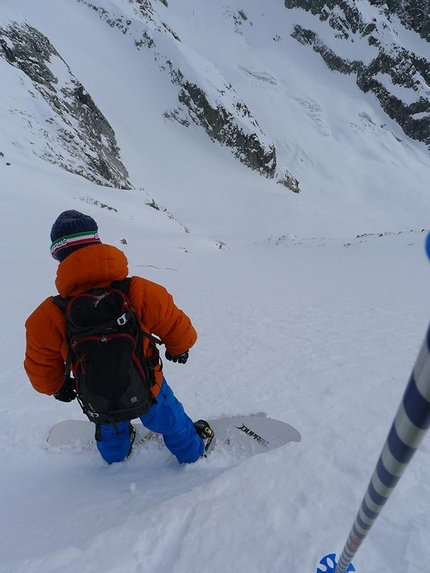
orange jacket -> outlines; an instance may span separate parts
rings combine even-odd
[[[55,304],[51,295],[30,315],[26,322],[26,350],[24,367],[32,385],[39,392],[51,395],[59,391],[64,383],[64,370],[67,353],[65,341],[65,317],[63,311]],[[172,297],[164,287],[140,277],[132,277],[129,292],[130,302],[145,329],[159,337],[171,354],[180,354],[191,348],[197,340],[197,334],[188,317],[175,305]],[[115,247],[104,244],[96,244],[75,251],[59,264],[55,283],[59,293],[63,297],[75,296],[87,290],[108,286],[113,282],[125,279],[128,273],[128,263],[125,254]],[[154,397],[158,394],[163,377],[161,369],[156,375],[156,382],[152,390]],[[148,344],[145,338],[144,349],[148,350]]]

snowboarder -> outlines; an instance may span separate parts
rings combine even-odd
[[[51,229],[51,254],[59,263],[55,283],[61,297],[70,298],[90,290],[109,286],[118,281],[124,281],[128,274],[128,262],[124,253],[115,247],[101,242],[96,221],[91,217],[75,210],[68,210],[60,214]],[[51,296],[39,305],[26,321],[26,349],[24,368],[35,390],[65,402],[71,402],[77,395],[77,389],[72,378],[65,378],[65,366],[68,360],[68,347],[66,339],[66,319],[64,313]],[[177,458],[180,463],[193,463],[202,456],[213,437],[213,432],[207,422],[200,420],[194,424],[165,380],[157,353],[153,384],[150,389],[154,402],[148,411],[139,418],[144,426],[154,432],[162,434],[166,446]],[[183,364],[187,362],[190,348],[196,343],[197,334],[188,316],[175,305],[172,297],[164,287],[141,277],[132,276],[129,283],[129,301],[144,329],[160,338],[166,346],[165,357],[175,363]],[[130,454],[135,434],[132,424],[126,420],[113,424],[95,424],[97,448],[104,460],[109,463],[122,461]],[[147,346],[144,351],[147,359],[154,359]]]

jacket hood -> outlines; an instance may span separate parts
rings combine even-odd
[[[128,274],[128,262],[124,253],[116,247],[105,244],[96,244],[77,250],[72,253],[62,262],[58,266],[55,284],[60,295],[63,297],[75,296],[87,290],[108,286],[113,282],[122,280],[126,278]]]

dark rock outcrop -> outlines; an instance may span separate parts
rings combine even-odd
[[[14,23],[5,28],[0,28],[0,55],[11,65],[21,70],[30,81],[35,91],[29,90],[30,95],[34,98],[40,97],[49,105],[50,115],[46,119],[34,117],[30,129],[42,133],[45,144],[43,149],[38,148],[33,151],[46,160],[59,165],[69,171],[80,175],[101,185],[127,189],[131,188],[126,168],[121,162],[114,131],[83,85],[74,77],[68,66],[47,38],[39,31],[27,24]]]

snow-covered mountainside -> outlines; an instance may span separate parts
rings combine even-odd
[[[408,136],[430,145],[430,48],[429,44],[430,8],[428,2],[423,2],[420,9],[417,2],[402,2],[402,9],[397,4],[372,0],[368,2],[311,0],[285,0],[286,8],[300,8],[309,12],[316,18],[306,26],[296,24],[292,35],[302,44],[311,46],[323,59],[331,69],[355,77],[358,86],[366,93],[370,92],[375,95],[383,110],[400,125]],[[320,32],[316,20],[327,24]]]
[[[279,81],[275,69],[299,64],[308,75],[312,74],[312,64],[289,50],[292,38],[318,53],[330,70],[350,76],[365,93],[370,92],[386,114],[399,124],[405,134],[428,145],[430,141],[430,49],[427,40],[426,16],[419,25],[416,4],[389,7],[378,0],[343,1],[307,0],[286,0],[261,9],[256,2],[235,5],[203,4],[202,11],[218,33],[215,47],[210,29],[204,36],[197,20],[196,27],[184,28],[185,23],[196,16],[192,2],[177,7],[176,2],[141,0],[106,2],[99,0],[75,0],[81,7],[81,18],[94,20],[93,30],[111,27],[110,41],[121,50],[126,45],[140,56],[140,64],[129,73],[144,73],[139,67],[152,67],[151,82],[145,84],[145,90],[154,94],[168,91],[170,95],[156,111],[159,121],[176,121],[183,130],[197,124],[211,140],[229,148],[235,157],[248,167],[296,192],[301,191],[299,165],[305,158],[294,156],[294,141],[289,132],[298,128],[297,123],[279,134],[266,118],[273,113],[279,125],[292,106],[291,98],[295,99],[304,114],[319,127],[323,136],[331,131],[317,93],[310,91],[300,96]],[[110,120],[95,103],[101,96],[87,85],[79,66],[70,65],[72,55],[64,45],[64,38],[54,39],[57,19],[63,8],[34,11],[26,3],[15,2],[12,13],[5,13],[0,31],[0,55],[9,65],[20,69],[20,95],[28,94],[37,101],[16,108],[11,100],[8,112],[17,114],[29,133],[42,136],[45,144],[36,146],[32,140],[25,145],[45,159],[102,184],[130,188],[126,162],[122,161]],[[348,116],[352,129],[391,130],[382,113],[377,109],[377,118],[358,110],[358,117]],[[242,63],[241,53],[258,51],[259,68]],[[338,73],[326,75],[336,100]],[[235,36],[239,56],[222,48]],[[77,58],[86,51],[75,44],[73,50]],[[254,90],[260,88],[260,101],[256,104]],[[337,120],[345,121],[340,108]],[[72,28],[78,39],[82,31]],[[100,64],[94,57],[92,63],[96,68]],[[36,104],[40,114],[31,113]],[[278,98],[285,86],[285,98]],[[401,144],[401,132],[394,135]],[[276,108],[271,107],[274,99],[278,99]],[[134,185],[143,185],[143,181],[133,181]],[[232,73],[232,66],[242,73]],[[120,99],[115,101],[117,106],[123,105]]]
[[[429,284],[430,268],[424,250],[430,214],[428,127],[428,1],[157,0],[1,0],[0,5],[0,259],[3,279],[0,284],[0,413],[2,424],[0,435],[0,573],[238,573],[315,573],[322,556],[341,552],[404,391],[430,318]],[[128,461],[107,467],[95,450],[47,450],[46,435],[62,419],[84,419],[78,403],[64,404],[33,390],[22,367],[26,318],[55,288],[56,263],[50,255],[50,228],[64,209],[77,209],[97,219],[101,240],[125,251],[131,273],[164,285],[192,320],[200,336],[186,365],[165,364],[166,378],[193,419],[262,413],[295,426],[303,440],[243,461],[221,448],[192,466],[180,467],[161,443],[136,450]],[[427,435],[353,562],[358,573],[427,573],[430,557],[428,534],[430,527],[430,449]]]

